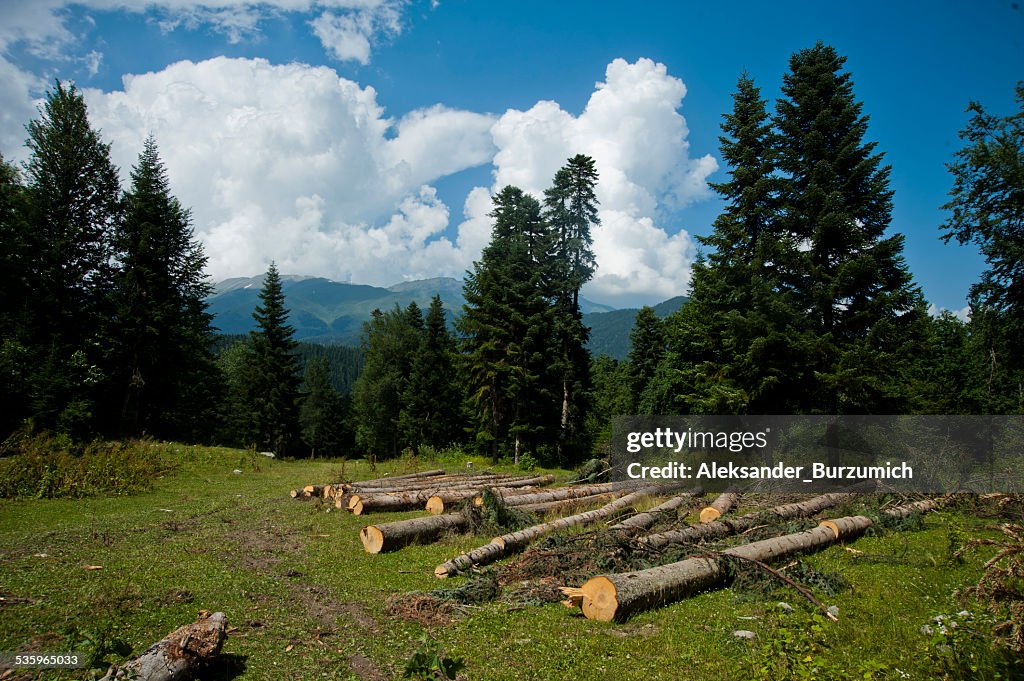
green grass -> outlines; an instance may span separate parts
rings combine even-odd
[[[439,587],[433,566],[482,542],[466,535],[386,554],[365,554],[357,530],[368,522],[413,517],[418,513],[355,517],[318,503],[289,499],[288,489],[338,478],[341,461],[275,461],[237,450],[164,445],[161,454],[176,466],[149,491],[130,497],[57,500],[0,501],[0,596],[31,601],[0,606],[0,650],[64,651],[89,649],[110,662],[142,650],[178,626],[193,621],[199,609],[225,612],[232,627],[222,665],[207,678],[276,679],[397,678],[420,642],[424,627],[389,615],[384,601],[393,594]],[[758,679],[767,658],[778,655],[780,635],[810,636],[813,606],[786,587],[768,595],[728,589],[699,596],[613,625],[589,621],[558,604],[518,608],[500,601],[469,609],[468,616],[428,631],[448,656],[464,659],[469,679]],[[951,517],[971,536],[980,532],[984,522],[967,516],[940,514],[926,518],[924,530],[865,537],[853,544],[860,554],[836,547],[804,559],[819,569],[843,574],[854,588],[823,600],[840,608],[840,622],[825,624],[812,653],[847,676],[811,676],[806,678],[860,678],[868,660],[885,668],[872,678],[940,678],[928,658],[929,639],[919,631],[933,615],[961,610],[952,592],[977,580],[986,555],[978,552],[959,565],[949,563],[947,525]],[[346,477],[365,478],[407,472],[411,462],[384,463],[373,473],[365,463],[344,463]],[[89,678],[88,673],[64,671],[23,678]],[[760,635],[753,643],[732,637],[734,629],[751,629]],[[791,603],[798,612],[781,618],[775,602]],[[785,650],[804,650],[802,638]]]

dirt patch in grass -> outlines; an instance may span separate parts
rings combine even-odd
[[[378,667],[370,660],[362,655],[355,654],[348,657],[347,661],[351,671],[363,681],[387,681],[388,677],[380,671]]]

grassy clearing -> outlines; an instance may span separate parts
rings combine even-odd
[[[222,664],[206,678],[279,679],[384,679],[398,677],[421,642],[423,626],[390,616],[384,601],[393,594],[442,586],[431,574],[437,564],[482,542],[462,535],[388,554],[368,555],[361,548],[357,529],[379,516],[354,517],[315,502],[299,502],[286,496],[289,488],[338,478],[344,465],[339,461],[277,462],[239,450],[162,445],[159,455],[174,468],[147,492],[131,497],[54,500],[0,501],[0,593],[10,604],[0,606],[0,650],[91,652],[98,664],[141,650],[204,609],[225,611],[232,627]],[[840,608],[840,622],[818,622],[813,607],[787,587],[767,594],[752,590],[727,590],[706,594],[613,626],[588,621],[559,605],[525,606],[499,601],[467,608],[468,615],[428,632],[449,657],[462,658],[469,679],[559,679],[942,678],[934,639],[920,632],[933,616],[962,610],[952,592],[977,581],[986,553],[978,550],[960,564],[950,559],[951,526],[960,536],[985,534],[984,521],[954,513],[927,517],[922,530],[865,537],[853,544],[859,554],[838,546],[804,560],[821,571],[842,573],[853,589],[820,598]],[[407,472],[411,462],[394,462],[371,471],[365,463],[344,463],[345,476],[362,478]],[[79,672],[49,672],[24,678],[90,678]],[[754,630],[760,638],[749,642],[730,635],[736,629]],[[775,604],[783,599],[797,610],[784,616]],[[389,521],[419,514],[382,515]]]

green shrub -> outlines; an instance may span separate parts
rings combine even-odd
[[[73,445],[69,441],[46,434],[15,434],[0,447],[0,498],[78,498],[94,496],[117,496],[134,494],[149,489],[157,476],[170,468],[156,443],[144,440],[105,442],[94,442],[84,445]]]

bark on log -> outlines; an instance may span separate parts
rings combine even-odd
[[[112,681],[116,679],[133,679],[139,681],[181,681],[191,679],[200,666],[216,657],[219,653],[227,636],[227,620],[223,612],[212,613],[205,612],[193,623],[179,628],[153,645],[136,658],[119,667],[112,667],[100,681]]]
[[[481,487],[490,485],[495,486],[508,480],[523,479],[528,476],[519,476],[511,474],[481,474],[470,476],[458,474],[403,481],[396,481],[391,484],[384,484],[367,487],[355,482],[349,486],[349,490],[354,492],[381,493],[401,492],[430,489],[444,489],[478,483]]]
[[[833,493],[818,496],[803,502],[781,505],[764,511],[751,513],[735,518],[727,518],[681,529],[654,534],[639,538],[639,542],[648,548],[657,549],[673,544],[693,543],[697,541],[723,537],[744,532],[760,524],[811,516],[847,501],[851,495],[847,493]]]
[[[724,584],[729,579],[724,560],[716,557],[694,557],[676,563],[638,571],[600,576],[588,580],[582,587],[582,611],[587,618],[603,621],[621,621],[636,613],[675,601],[700,591]],[[843,518],[807,531],[752,543],[723,551],[721,555],[768,562],[803,552],[817,551],[834,543],[839,539],[854,538],[873,523],[869,518],[857,516],[850,518]]]
[[[544,513],[553,510],[579,509],[598,503],[605,503],[625,495],[626,492],[616,491],[600,494],[538,503],[519,505],[514,507],[515,509],[535,513]]]
[[[414,473],[367,480],[354,483],[365,488],[372,487],[383,487],[400,480],[409,480],[418,478],[435,477],[445,475],[446,472],[442,469],[431,470]]]
[[[576,498],[617,491],[619,487],[614,483],[606,483],[602,484],[574,486],[539,492],[529,495],[518,495],[508,498],[503,498],[504,503],[508,506],[517,506]]]
[[[701,510],[699,517],[701,523],[705,523],[715,521],[730,510],[735,507],[740,497],[740,493],[726,492],[720,495],[708,506]]]
[[[885,515],[894,518],[905,518],[917,513],[925,513],[941,506],[944,499],[926,499],[901,506],[884,510],[881,512]]]
[[[466,486],[457,485],[449,489],[433,488],[403,492],[395,492],[383,494],[364,495],[354,494],[349,498],[348,507],[356,516],[371,511],[397,511],[421,509],[431,497],[435,495],[454,498],[460,492],[470,492],[474,496],[481,493],[487,486],[475,481],[463,484]],[[502,480],[500,484],[512,487],[520,487],[551,483],[554,478],[550,475]]]
[[[471,515],[464,513],[451,513],[442,515],[424,517],[367,526],[360,530],[360,539],[366,552],[373,554],[395,550],[413,543],[428,543],[437,540],[443,532],[450,530],[466,530],[471,524]]]
[[[690,492],[685,493],[668,500],[646,512],[632,516],[611,527],[611,529],[625,532],[629,534],[635,534],[652,526],[662,518],[682,507],[691,504],[695,498],[703,495],[703,490],[697,489]]]
[[[489,564],[507,555],[521,551],[531,541],[546,534],[565,528],[590,524],[611,516],[639,500],[656,492],[657,488],[650,488],[628,494],[596,510],[586,512],[544,523],[516,532],[494,538],[487,544],[455,558],[435,568],[435,577],[444,578],[462,571],[475,564],[484,565]]]

